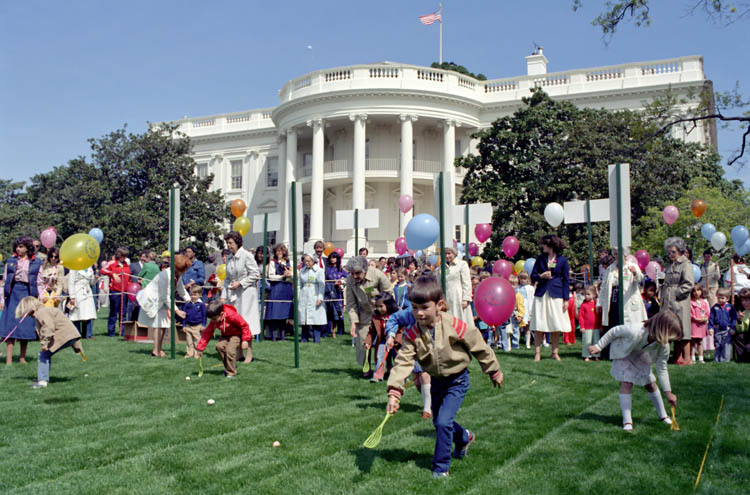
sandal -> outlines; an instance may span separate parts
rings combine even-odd
[[[623,424],[623,430],[627,432],[632,432],[633,430],[633,424],[629,422]]]
[[[558,353],[552,353],[550,356],[550,358],[557,361],[561,361],[561,359]]]

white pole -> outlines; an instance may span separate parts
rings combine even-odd
[[[441,65],[443,61],[442,52],[442,2],[440,5],[440,12],[441,16],[439,30],[439,62]]]

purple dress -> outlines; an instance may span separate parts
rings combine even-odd
[[[325,296],[327,317],[329,322],[343,320],[343,290],[341,286],[337,286],[333,281],[345,279],[349,274],[344,270],[330,265],[326,267],[325,276]]]

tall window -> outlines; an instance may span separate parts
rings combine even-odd
[[[461,140],[457,139],[456,141],[455,139],[455,157],[459,157],[462,155]]]
[[[229,163],[231,164],[231,189],[242,189],[242,176],[243,164],[242,160],[233,160]]]
[[[200,163],[198,164],[197,165],[197,175],[199,179],[203,179],[207,177],[208,173],[208,164],[206,163]]]
[[[266,160],[266,181],[267,187],[277,187],[278,183],[278,156],[269,156]]]
[[[462,228],[460,225],[456,225],[454,234],[454,238],[461,242],[462,236]]]
[[[304,214],[303,217],[303,242],[305,242],[309,239],[310,235],[310,215],[308,214]]]
[[[307,177],[312,175],[312,153],[303,153],[303,177]]]
[[[271,250],[273,246],[277,243],[276,238],[277,240],[277,233],[278,232],[274,231],[268,233],[268,240],[269,250]],[[272,259],[274,254],[272,251],[271,253],[271,257]]]

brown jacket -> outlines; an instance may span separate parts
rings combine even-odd
[[[683,335],[682,340],[689,340],[691,337],[691,306],[690,297],[694,284],[694,272],[692,264],[685,256],[681,256],[674,262],[669,265],[665,271],[665,278],[661,290],[661,311],[665,311],[670,310],[675,312],[679,317],[682,324]]]
[[[421,330],[418,325],[404,330],[403,345],[397,356],[388,381],[388,393],[397,397],[402,396],[405,381],[413,369],[415,358],[419,363],[424,371],[437,378],[450,376],[463,371],[469,364],[473,355],[478,361],[484,373],[493,378],[500,372],[500,366],[494,353],[484,341],[479,330],[473,327],[468,329],[466,322],[454,317],[448,312],[439,313],[439,319],[435,327],[434,342],[429,330]]]
[[[46,347],[50,352],[55,352],[68,342],[81,337],[81,335],[73,324],[59,309],[51,307],[40,307],[34,311],[34,317],[36,321],[36,331],[39,337],[42,349]]]
[[[369,267],[361,284],[357,284],[350,274],[346,280],[346,309],[349,315],[351,323],[353,323],[361,326],[365,325],[369,326],[374,308],[372,301],[375,296],[382,292],[388,292],[393,293],[393,288],[392,284],[381,270]]]

